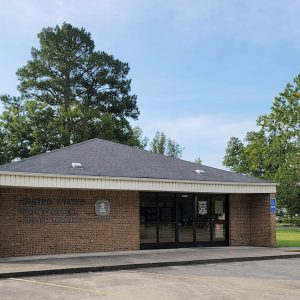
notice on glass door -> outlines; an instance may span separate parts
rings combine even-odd
[[[215,214],[223,214],[224,212],[223,205],[223,201],[221,200],[216,200],[215,203]]]
[[[201,215],[207,215],[207,201],[200,201],[199,199],[198,204],[198,214]]]

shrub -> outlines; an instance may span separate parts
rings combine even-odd
[[[283,218],[282,218],[281,222],[283,223],[292,224],[295,226],[300,226],[300,215],[297,215],[297,214],[293,216],[287,216]]]
[[[295,215],[293,219],[293,224],[296,226],[300,226],[300,215]]]
[[[289,216],[285,216],[287,217],[282,218],[282,223],[293,224],[294,224],[293,219],[293,218]]]

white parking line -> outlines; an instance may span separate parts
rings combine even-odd
[[[116,297],[112,294],[103,292],[95,290],[86,289],[70,286],[57,284],[49,283],[41,281],[32,280],[16,278],[10,278],[10,280],[18,281],[23,282],[35,284],[45,285],[50,286],[62,288],[68,289],[81,291],[84,292],[88,292],[98,294],[104,296],[109,296]]]

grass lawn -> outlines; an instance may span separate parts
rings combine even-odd
[[[300,247],[300,227],[294,227],[290,226],[286,227],[281,227],[277,226],[276,231],[277,247]]]

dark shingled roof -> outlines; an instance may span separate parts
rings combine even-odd
[[[62,174],[69,175],[100,176],[140,178],[150,178],[180,180],[207,181],[242,183],[269,183],[267,181],[214,168],[202,165],[200,166],[191,162],[169,157],[117,143],[99,139],[94,139],[76,144],[57,150],[38,155],[19,161],[6,164],[0,166],[0,171],[35,173]],[[71,163],[81,163],[84,169],[73,169]],[[197,168],[205,171],[205,175],[198,175],[194,172]]]

